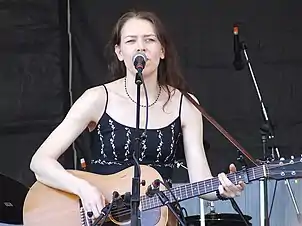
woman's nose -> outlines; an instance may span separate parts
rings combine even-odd
[[[143,53],[146,49],[145,48],[145,44],[143,40],[138,40],[137,43],[137,51],[143,51]]]

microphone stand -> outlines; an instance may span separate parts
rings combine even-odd
[[[136,140],[134,153],[133,155],[135,164],[134,165],[134,176],[132,179],[132,187],[131,204],[130,202],[131,208],[131,226],[141,226],[141,221],[139,208],[140,202],[140,167],[138,161],[139,157],[140,145],[140,139],[141,141],[140,135],[140,131],[139,127],[140,121],[140,89],[142,82],[142,74],[141,70],[138,70],[137,74],[136,72],[135,82],[137,86],[137,92],[136,113]]]
[[[243,52],[251,74],[253,81],[259,100],[261,106],[262,114],[264,122],[260,129],[262,145],[264,162],[268,163],[275,160],[275,152],[280,161],[280,155],[279,151],[277,147],[275,147],[274,142],[275,138],[273,128],[271,121],[268,116],[267,109],[264,103],[259,89],[257,83],[247,52],[247,48],[246,43],[242,42],[240,47]],[[270,224],[269,220],[268,205],[268,182],[267,178],[261,178],[259,182],[260,182],[260,218],[261,222],[260,226],[269,226]],[[292,193],[292,189],[288,179],[284,179],[288,188],[289,192],[297,213],[298,220],[300,219],[301,215],[295,200],[294,194]],[[268,148],[267,143],[270,141],[272,145],[270,155],[267,155]]]

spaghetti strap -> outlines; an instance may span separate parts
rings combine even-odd
[[[179,112],[179,118],[181,115],[181,110],[183,97],[183,93],[181,93],[180,101]]]
[[[109,95],[108,96],[108,91],[105,85],[103,85],[106,93],[106,101],[105,108],[104,112],[106,112],[107,107],[108,103],[108,99]]]

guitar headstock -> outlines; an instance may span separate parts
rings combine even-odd
[[[301,156],[297,158],[293,156],[291,156],[291,158],[287,160],[283,158],[280,158],[280,160],[275,161],[271,163],[267,164],[268,175],[267,176],[272,179],[278,180],[291,179],[298,178],[302,178],[302,153]]]

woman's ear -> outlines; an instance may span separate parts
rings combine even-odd
[[[161,50],[160,58],[163,59],[165,58],[165,51],[163,47]]]
[[[123,61],[124,60],[123,57],[119,44],[118,46],[116,43],[115,48],[115,53],[117,57],[120,61]]]

